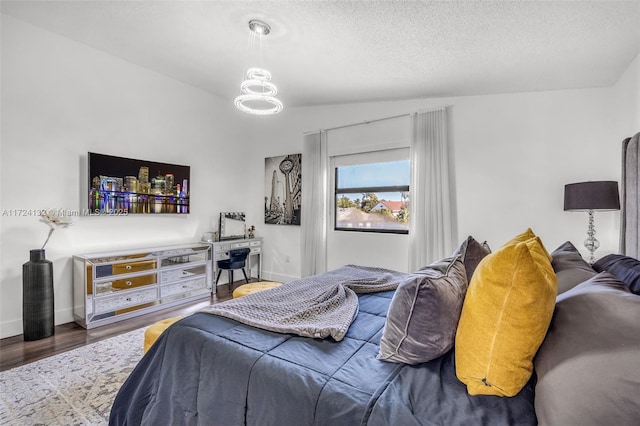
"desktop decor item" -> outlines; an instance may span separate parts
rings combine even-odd
[[[185,214],[190,213],[190,167],[186,166],[120,157],[88,152],[88,215],[166,214]]]
[[[219,229],[219,240],[244,239],[246,230],[245,216],[245,212],[220,212]]]
[[[201,242],[205,242],[209,243],[216,242],[217,240],[217,238],[218,232],[204,232],[201,238]]]
[[[599,241],[595,238],[594,211],[601,211],[620,210],[620,205],[618,187],[617,181],[590,181],[570,184],[565,185],[564,198],[564,211],[587,211],[589,216],[588,223],[587,238],[584,243],[590,254],[589,263],[593,264],[595,260],[594,253],[600,245]]]
[[[265,223],[270,224],[293,225],[300,225],[301,219],[302,182],[301,165],[301,160],[302,154],[292,154],[288,155],[266,158],[265,161]]]

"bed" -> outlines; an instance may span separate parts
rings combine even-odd
[[[168,328],[142,359],[117,394],[109,421],[111,425],[483,425],[640,425],[640,260],[626,255],[607,255],[590,266],[570,241],[550,252],[530,228],[494,250],[468,236],[451,256],[412,273],[351,265],[221,304],[178,321]]]
[[[640,408],[638,404],[640,336],[640,297],[630,291],[640,283],[640,261],[625,256],[613,255],[604,258],[592,267],[582,259],[571,243],[567,242],[552,253],[552,263],[562,287],[546,337],[535,359],[536,370],[517,393],[510,397],[491,395],[470,395],[466,386],[456,375],[455,349],[438,348],[445,353],[426,362],[414,362],[410,358],[393,363],[380,358],[380,344],[394,296],[401,289],[357,294],[358,312],[342,339],[305,337],[261,329],[223,316],[202,311],[177,322],[163,334],[141,361],[118,393],[111,413],[110,424],[307,425],[341,424],[400,425],[424,424],[453,425],[484,424],[491,425],[584,424],[584,409],[589,413],[590,424],[631,424],[629,418],[639,419]],[[346,271],[332,271],[335,278]]]
[[[118,394],[110,418],[110,424],[168,424],[166,419],[171,419],[171,424],[265,425],[358,424],[424,424],[426,419],[435,424],[469,424],[472,419],[484,419],[486,424],[535,424],[532,381],[522,393],[510,400],[493,397],[469,397],[465,387],[455,376],[453,351],[426,364],[416,365],[386,362],[376,359],[385,319],[394,291],[358,294],[358,313],[342,340],[312,338],[263,330],[228,318],[207,313],[197,313],[176,323],[165,332],[141,361]]]

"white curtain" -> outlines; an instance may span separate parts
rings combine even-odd
[[[622,169],[622,194],[621,207],[622,211],[621,222],[620,248],[621,253],[634,258],[640,258],[640,132],[623,142]]]
[[[447,107],[437,110],[418,113],[412,116],[411,153],[411,184],[409,244],[409,271],[414,271],[437,260],[451,255],[457,243],[457,232],[453,190],[450,174]]]
[[[304,135],[302,155],[302,169],[301,244],[302,255],[301,276],[304,277],[326,272],[327,268],[327,229],[329,202],[329,162],[326,132],[320,131],[316,133]]]

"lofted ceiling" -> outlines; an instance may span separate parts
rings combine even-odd
[[[474,95],[612,86],[640,52],[640,1],[282,1],[60,1],[4,1],[0,4],[2,13],[205,90],[230,101],[239,94],[239,85],[248,66],[262,65],[271,72],[285,106],[308,106],[417,98]],[[250,47],[248,21],[255,17],[271,24],[272,30],[261,50]]]

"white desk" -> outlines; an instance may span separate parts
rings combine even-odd
[[[247,247],[251,249],[247,261],[248,278],[251,278],[252,260],[253,257],[257,257],[257,276],[258,280],[261,280],[262,259],[262,251],[263,237],[258,237],[256,238],[248,239],[226,240],[215,242],[209,242],[212,246],[212,276],[213,280],[212,285],[212,290],[215,294],[216,290],[215,285],[215,279],[218,272],[217,261],[220,260],[228,259],[230,250]]]

